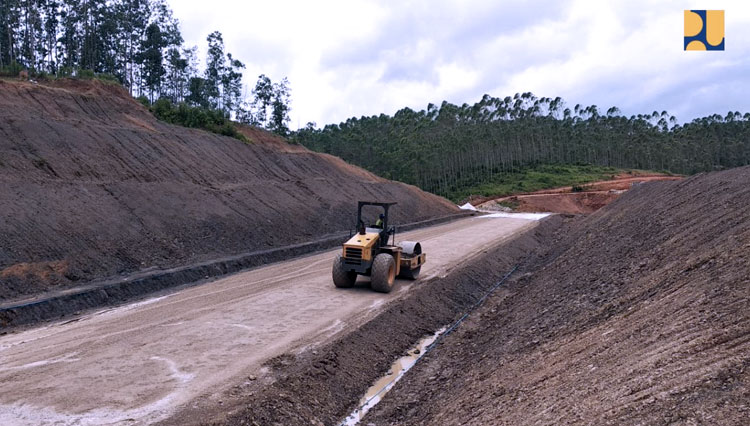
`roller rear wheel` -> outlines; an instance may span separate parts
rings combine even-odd
[[[338,254],[334,261],[332,271],[332,276],[335,286],[339,288],[350,288],[355,284],[357,276],[356,272],[350,271],[346,271],[344,267],[344,260],[342,255]]]
[[[371,286],[373,290],[384,293],[388,293],[392,290],[395,279],[396,264],[394,259],[390,254],[382,253],[376,256],[372,266],[371,281]]]

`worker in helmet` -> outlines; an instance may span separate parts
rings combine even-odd
[[[384,214],[380,213],[379,218],[376,222],[374,226],[377,228],[383,229],[384,223],[384,218],[385,218]]]

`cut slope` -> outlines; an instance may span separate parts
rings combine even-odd
[[[750,168],[744,168],[698,176],[678,182],[655,182],[638,186],[567,232],[534,267],[525,268],[527,273],[499,293],[432,352],[396,387],[363,423],[388,424],[673,424],[745,424],[750,415],[750,222]]]
[[[398,201],[393,217],[396,224],[444,216],[457,211],[448,201],[405,184],[384,180],[331,156],[312,153],[258,129],[243,129],[254,143],[248,144],[229,138],[159,122],[120,87],[97,82],[57,81],[48,86],[0,80],[0,261],[0,301],[119,274],[188,264],[219,257],[302,242],[351,227],[358,199]]]

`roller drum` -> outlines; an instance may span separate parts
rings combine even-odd
[[[419,242],[407,241],[403,241],[398,244],[402,249],[402,253],[411,256],[418,255],[422,253],[421,245]]]

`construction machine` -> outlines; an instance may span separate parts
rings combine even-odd
[[[379,292],[387,293],[392,290],[396,276],[414,280],[418,277],[420,271],[427,258],[419,242],[403,241],[398,244],[395,243],[396,227],[389,227],[389,210],[396,202],[374,202],[358,201],[356,232],[343,245],[342,252],[337,255],[333,263],[332,274],[335,286],[339,288],[348,288],[354,285],[358,275],[370,276],[372,289]],[[364,223],[362,209],[366,206],[374,206],[384,209],[377,224],[368,226]]]

